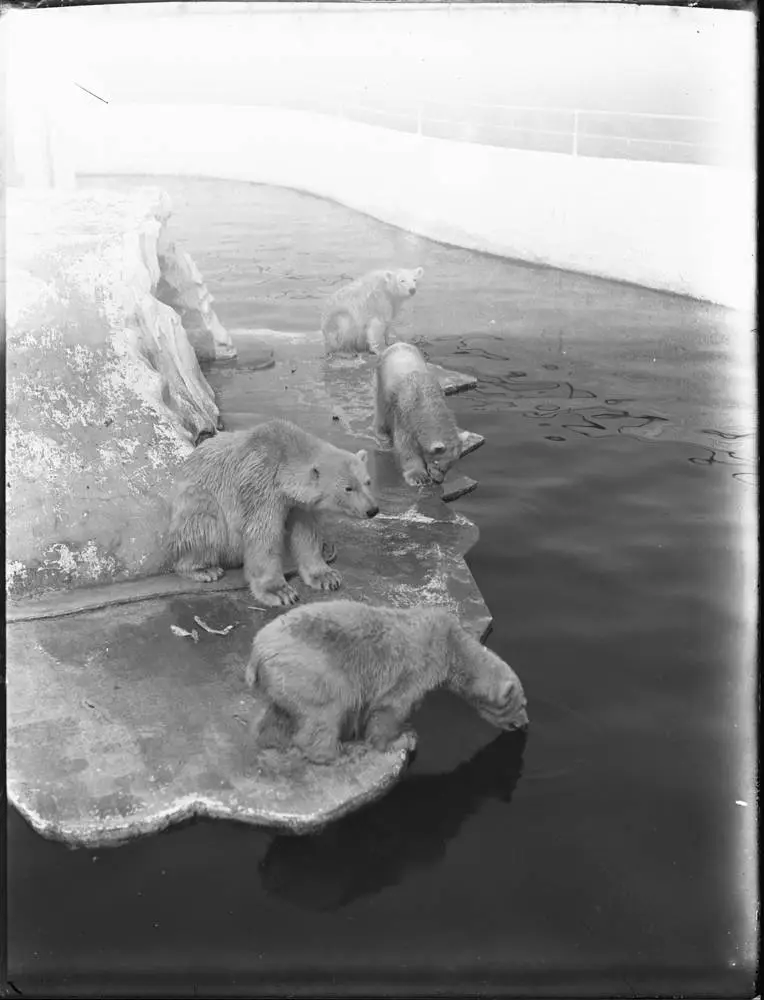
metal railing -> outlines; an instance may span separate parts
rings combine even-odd
[[[235,103],[308,110],[425,137],[440,138],[520,150],[561,153],[579,157],[610,158],[720,166],[743,166],[752,169],[755,162],[754,121],[731,122],[695,115],[573,107],[569,108],[490,103],[462,99],[424,98],[414,102],[389,97],[383,79],[375,83],[376,96],[354,99],[346,93],[321,92],[321,79],[312,79],[310,97],[286,75],[283,80],[268,79],[264,84],[272,93],[266,98],[257,79],[251,80],[251,96],[238,91]],[[289,12],[291,5],[260,3],[177,3],[171,7],[187,15],[260,14],[267,8]],[[140,7],[166,13],[169,4],[145,4]],[[321,13],[321,3],[305,3],[300,10]],[[108,5],[101,10],[121,10],[120,5]],[[350,78],[347,88],[357,87],[357,81]],[[445,9],[446,5],[434,4],[432,9]],[[403,5],[410,9],[421,5]]]
[[[753,146],[745,129],[738,122],[736,143],[730,143],[730,124],[714,118],[687,115],[593,109],[548,107],[438,99],[407,102],[386,99],[353,101],[340,94],[304,96],[295,90],[292,94],[258,100],[261,105],[314,112],[425,137],[438,138],[516,149],[566,154],[576,157],[614,158],[664,162],[732,166],[753,166]]]
[[[510,148],[562,153],[574,156],[623,158],[655,161],[723,165],[744,163],[748,154],[743,141],[733,148],[721,138],[724,121],[698,116],[593,109],[546,107],[457,101],[444,103],[434,112],[440,102],[424,101],[404,109],[363,103],[338,105],[334,112],[342,117],[422,136],[444,138]]]

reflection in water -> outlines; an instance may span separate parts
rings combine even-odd
[[[264,890],[308,910],[332,910],[401,882],[409,869],[434,865],[445,855],[447,844],[457,835],[465,820],[477,811],[484,800],[494,798],[508,804],[520,777],[527,734],[523,732],[505,732],[452,772],[440,775],[410,776],[394,788],[384,799],[334,824],[315,836],[276,836],[259,866]]]
[[[640,369],[639,351],[632,360],[621,355],[603,356],[601,342],[597,346],[597,365],[586,364],[587,377],[602,377],[598,367],[610,360],[613,364],[607,396],[576,385],[574,381],[534,378],[532,366],[524,370],[510,369],[510,358],[526,360],[527,344],[520,338],[481,333],[454,338],[434,338],[429,342],[435,349],[437,364],[455,363],[478,379],[478,387],[469,400],[473,411],[513,410],[542,428],[555,428],[559,433],[545,434],[545,440],[563,443],[571,439],[563,435],[568,432],[592,439],[622,435],[643,440],[681,441],[704,450],[702,455],[690,454],[686,460],[695,465],[736,465],[742,468],[730,475],[741,484],[756,485],[758,477],[753,433],[698,427],[700,408],[691,406],[693,399],[690,390],[693,372],[708,381],[708,358],[698,357],[692,368],[691,346],[669,341],[662,343],[663,358],[652,357],[649,373]],[[570,376],[586,353],[579,344],[571,354],[569,365],[537,362],[537,351],[533,358],[537,373],[558,371],[564,366]],[[726,412],[735,424],[750,417],[735,401],[726,403]],[[645,390],[639,398],[612,390],[625,379]],[[657,390],[661,398],[659,412],[645,412],[645,397]],[[677,356],[681,357],[682,369],[678,374],[674,363]],[[726,446],[736,441],[735,451]]]
[[[648,438],[655,438],[659,436],[668,422],[667,418],[643,414],[633,414],[625,410],[598,411],[588,413],[583,410],[579,410],[575,413],[579,423],[562,424],[565,428],[588,437],[609,436],[616,433]]]
[[[721,449],[716,450],[705,448],[703,456],[690,457],[689,461],[694,464],[705,465],[717,464],[736,465],[744,464],[746,459],[732,451],[721,450]]]
[[[755,485],[757,481],[757,462],[753,450],[754,434],[695,427],[683,420],[644,411],[644,403],[630,396],[608,396],[603,403],[596,403],[598,393],[577,386],[569,380],[554,381],[529,377],[529,372],[510,370],[508,356],[478,345],[470,337],[461,337],[456,349],[450,348],[448,353],[469,358],[468,371],[479,379],[478,386],[471,401],[473,410],[513,409],[542,428],[552,428],[589,438],[611,437],[617,434],[644,440],[681,440],[702,450],[702,455],[690,455],[687,460],[695,465],[735,465],[742,468],[731,475],[740,483]],[[563,443],[569,439],[562,434],[546,434],[545,440]],[[557,369],[558,365],[542,364],[541,368],[549,371]],[[507,370],[502,371],[497,361],[506,362]],[[447,364],[448,357],[438,357],[437,362]],[[735,451],[727,446],[735,441]],[[492,362],[482,367],[481,361]],[[481,336],[480,341],[491,339]]]

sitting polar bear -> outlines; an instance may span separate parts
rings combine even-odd
[[[221,578],[225,569],[242,565],[253,596],[267,606],[291,605],[299,601],[297,591],[285,580],[282,563],[283,549],[288,542],[302,581],[313,589],[338,590],[342,576],[326,564],[333,547],[324,543],[320,516],[322,511],[372,518],[379,509],[371,490],[366,451],[353,454],[311,435],[286,420],[275,419],[245,431],[221,433],[201,443],[181,465],[172,503],[168,547],[174,572],[193,580],[209,582]]]
[[[321,327],[324,336],[327,354],[342,353],[381,353],[388,344],[391,324],[397,315],[402,303],[415,294],[418,280],[424,274],[420,267],[413,270],[402,269],[374,271],[337,290],[327,301],[323,309]]]
[[[405,480],[410,485],[440,484],[451,467],[461,456],[467,434],[459,430],[445,400],[445,394],[436,376],[430,372],[420,351],[412,345],[398,342],[385,350],[378,362],[376,373],[376,432],[381,437],[391,439]]]
[[[472,704],[483,718],[501,729],[522,729],[528,725],[525,696],[519,678],[503,660],[467,633],[451,613],[436,606],[419,606],[406,609],[377,606],[346,600],[329,600],[294,609],[269,623],[255,636],[245,680],[265,696],[268,705],[255,737],[260,746],[297,747],[311,762],[323,764],[337,760],[343,738],[365,738],[376,750],[385,751],[401,735],[408,717],[428,692],[443,685]]]

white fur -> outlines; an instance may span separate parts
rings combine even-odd
[[[344,733],[364,731],[366,739],[382,751],[399,736],[410,714],[427,692],[444,685],[471,703],[492,724],[509,729],[527,725],[524,694],[520,680],[508,664],[469,635],[454,617],[441,607],[423,606],[403,609],[371,605],[345,600],[331,600],[294,609],[265,626],[255,637],[245,679],[250,686],[255,683],[268,700],[270,710],[263,721],[265,729],[273,729],[275,721],[288,721],[293,729],[292,742],[317,764],[335,760]]]
[[[327,301],[322,313],[321,329],[324,335],[327,354],[340,353],[381,353],[389,342],[391,326],[402,304],[416,292],[417,282],[424,272],[421,267],[413,270],[403,269],[374,271],[337,290]]]
[[[405,481],[411,485],[423,485],[431,482],[442,483],[448,471],[462,454],[462,436],[446,403],[444,393],[437,378],[429,370],[423,357],[417,348],[409,344],[399,343],[391,346],[382,354],[377,365],[376,432],[392,441]]]
[[[253,597],[270,606],[295,604],[298,594],[283,576],[282,556],[285,544],[289,545],[304,584],[316,589],[338,589],[342,576],[326,564],[320,512],[331,511],[357,517],[374,517],[379,510],[371,490],[366,451],[353,454],[311,435],[286,420],[272,420],[246,431],[219,434],[198,446],[181,467],[172,505],[168,545],[174,571],[199,582],[219,579],[227,567],[243,566]]]

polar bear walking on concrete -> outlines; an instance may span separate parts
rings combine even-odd
[[[405,480],[410,485],[440,484],[451,467],[461,456],[465,433],[459,430],[445,400],[445,394],[436,376],[431,373],[420,351],[412,344],[398,343],[386,349],[379,359],[376,372],[376,431],[379,436],[391,440]]]
[[[321,327],[324,336],[327,354],[344,353],[381,353],[389,343],[391,325],[398,313],[402,304],[416,293],[418,280],[423,276],[423,268],[412,269],[378,270],[370,273],[337,290],[327,301],[323,309]]]
[[[337,760],[343,739],[363,738],[377,750],[384,751],[400,736],[411,713],[428,692],[443,685],[469,702],[489,723],[504,729],[525,728],[528,723],[525,695],[519,678],[502,659],[468,634],[450,612],[437,606],[419,606],[405,609],[370,605],[347,600],[331,600],[297,608],[269,623],[256,635],[245,677],[266,699],[268,707],[259,724],[256,739],[261,746],[296,747],[313,763],[327,764]]]
[[[285,580],[282,563],[283,549],[288,543],[302,581],[312,589],[338,590],[342,576],[327,564],[320,514],[327,511],[358,517],[374,517],[379,509],[371,490],[366,451],[353,454],[319,439],[286,420],[275,419],[246,431],[221,433],[201,443],[182,464],[172,503],[168,547],[174,572],[196,581],[214,581],[224,575],[224,569],[242,566],[253,596],[266,606],[289,606],[299,601],[297,591]]]

